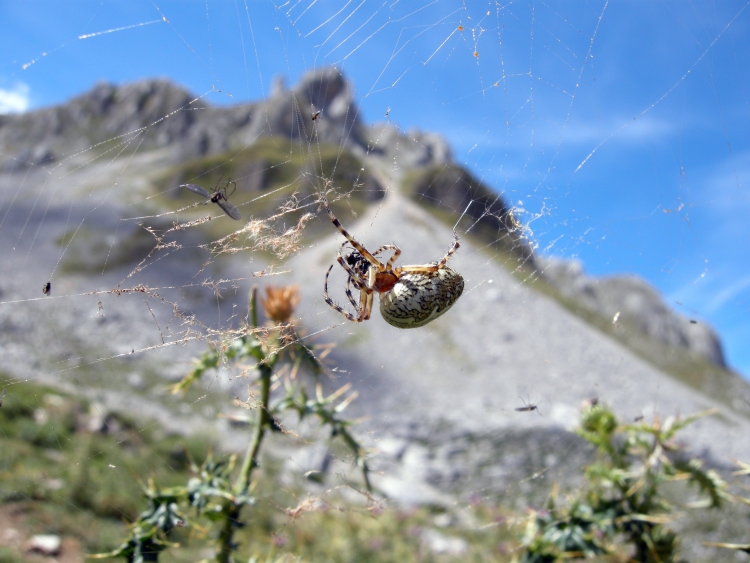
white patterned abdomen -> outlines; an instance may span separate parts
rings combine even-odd
[[[464,281],[461,275],[447,267],[443,267],[434,272],[426,273],[413,273],[403,274],[393,288],[389,291],[380,295],[380,308],[381,314],[387,323],[399,328],[414,328],[423,326],[445,313],[458,299],[461,295],[464,287]]]

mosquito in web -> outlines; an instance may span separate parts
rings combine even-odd
[[[225,186],[218,188],[219,183],[221,183],[221,178],[213,190],[210,194],[206,189],[196,184],[184,184],[179,187],[184,187],[208,199],[206,203],[210,202],[218,204],[227,215],[233,219],[238,220],[242,219],[239,211],[235,206],[228,202],[228,196],[232,195],[236,190],[236,183],[232,181],[228,180]],[[235,185],[231,193],[227,194],[228,187],[231,183]]]
[[[43,294],[47,296],[51,296],[51,282],[49,281],[43,285],[42,290]]]

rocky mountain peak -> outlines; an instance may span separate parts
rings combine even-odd
[[[726,364],[720,340],[716,333],[706,324],[685,317],[671,310],[657,291],[642,279],[632,275],[609,276],[597,278],[586,275],[581,261],[546,258],[537,261],[543,277],[554,286],[565,296],[573,299],[590,310],[615,323],[624,322],[631,324],[638,331],[673,348],[688,350],[711,363],[724,368]]]
[[[587,277],[579,263],[541,260],[514,237],[509,208],[498,193],[472,176],[469,171],[453,162],[449,143],[438,133],[410,130],[405,134],[393,123],[363,124],[354,96],[354,88],[336,67],[325,67],[306,72],[294,87],[286,88],[283,77],[276,77],[268,99],[229,106],[215,106],[166,79],[148,79],[121,85],[99,82],[89,91],[61,105],[15,115],[0,116],[0,174],[73,158],[78,152],[108,148],[115,144],[137,143],[139,152],[164,148],[173,150],[173,162],[186,162],[194,158],[247,147],[268,136],[279,136],[307,142],[329,143],[348,150],[359,158],[379,161],[400,170],[421,172],[407,189],[415,199],[428,206],[433,201],[457,214],[463,213],[473,221],[473,233],[487,232],[492,240],[508,239],[515,253],[567,297],[605,318],[613,318],[618,313],[641,333],[675,348],[688,349],[717,366],[726,367],[719,339],[712,329],[676,314],[661,300],[657,292],[643,281],[630,275],[598,279]]]

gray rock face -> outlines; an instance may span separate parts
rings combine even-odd
[[[103,150],[117,143],[138,142],[140,150],[178,146],[181,159],[222,152],[232,148],[249,146],[263,136],[273,135],[336,144],[363,156],[371,147],[371,135],[362,124],[351,86],[336,68],[327,67],[306,73],[295,88],[286,89],[282,80],[275,80],[270,98],[259,102],[227,107],[212,107],[203,99],[164,79],[145,80],[120,86],[100,82],[90,91],[62,105],[17,115],[0,115],[0,165],[5,172],[66,159],[101,142]],[[382,140],[404,168],[450,161],[450,150],[446,141],[436,134],[414,131],[404,136],[392,125]]]
[[[499,196],[480,190],[464,170],[451,165],[451,148],[440,135],[416,131],[403,134],[393,124],[379,124],[368,128],[362,125],[351,86],[336,68],[328,67],[308,72],[295,87],[287,90],[282,79],[276,79],[269,98],[260,102],[227,107],[211,107],[202,99],[164,79],[146,80],[121,86],[99,83],[90,91],[63,105],[18,115],[0,116],[0,167],[6,171],[45,164],[64,159],[102,143],[102,148],[109,148],[112,143],[138,142],[141,150],[169,147],[178,147],[178,161],[249,145],[266,135],[277,135],[295,139],[307,139],[344,146],[361,156],[367,155],[405,171],[440,164],[439,175],[426,177],[422,184],[414,187],[415,195],[427,202],[440,201],[442,206],[472,218],[475,230],[484,228],[496,232],[512,230],[512,225],[506,225],[507,207]],[[637,325],[640,332],[672,346],[690,350],[722,368],[726,365],[718,337],[710,328],[673,313],[646,283],[632,276],[619,276],[595,280],[584,275],[579,263],[548,260],[538,266],[544,277],[569,297],[605,317],[612,318],[618,313]],[[530,252],[521,252],[530,264],[533,259]]]
[[[0,116],[0,148],[5,156],[0,162],[6,169],[37,165],[61,159],[99,143],[122,142],[144,136],[143,147],[147,149],[166,146],[185,137],[196,122],[195,114],[187,109],[205,109],[204,105],[184,90],[165,80],[146,80],[118,87],[100,82],[90,91],[63,105],[39,110],[20,115]]]
[[[738,377],[725,404],[661,372],[518,279],[467,236],[449,264],[466,279],[466,291],[446,315],[415,331],[398,330],[385,323],[376,309],[367,323],[351,323],[327,305],[322,296],[327,267],[334,263],[330,286],[332,299],[346,305],[346,274],[335,262],[343,238],[322,213],[330,235],[297,253],[276,277],[261,283],[300,284],[302,298],[296,314],[316,342],[337,342],[330,361],[337,367],[325,384],[335,388],[350,382],[360,394],[348,417],[363,419],[356,428],[372,453],[378,488],[403,503],[452,503],[448,496],[479,492],[528,499],[540,482],[545,496],[551,483],[575,472],[588,452],[566,429],[576,424],[580,402],[595,397],[612,405],[623,420],[719,407],[723,416],[700,420],[685,434],[697,451],[707,450],[718,461],[748,458],[748,385]],[[202,339],[167,347],[163,341],[179,343],[185,328],[174,321],[171,305],[152,314],[139,295],[89,294],[122,283],[158,288],[161,296],[184,307],[184,314],[201,322],[194,330],[226,329],[228,324],[216,325],[217,301],[209,287],[191,288],[197,271],[208,280],[236,280],[237,286],[223,292],[221,323],[236,322],[261,263],[248,266],[247,253],[210,266],[197,238],[204,228],[190,229],[179,241],[196,252],[170,253],[128,279],[129,266],[91,278],[81,274],[54,277],[54,297],[41,299],[41,286],[61,254],[57,241],[72,226],[81,225],[111,235],[111,217],[134,216],[117,197],[129,193],[123,188],[106,201],[83,199],[76,190],[81,184],[103,185],[114,157],[102,163],[95,162],[55,179],[56,196],[48,208],[31,209],[31,202],[16,203],[0,234],[20,243],[0,246],[1,284],[5,302],[0,310],[0,350],[7,373],[71,387],[73,393],[90,386],[103,404],[158,419],[169,430],[184,432],[208,426],[201,415],[166,410],[141,374],[155,373],[167,382],[184,374],[188,360],[204,351]],[[173,85],[159,80],[117,87],[104,84],[60,107],[0,119],[0,153],[13,157],[3,162],[12,167],[60,159],[101,141],[118,142],[141,135],[143,141],[119,184],[148,185],[148,176],[164,169],[163,151],[145,149],[168,147],[184,159],[253,143],[262,135],[308,136],[343,144],[365,155],[367,169],[383,169],[382,185],[400,186],[404,169],[451,161],[447,143],[435,134],[411,133],[403,137],[393,125],[362,129],[349,86],[337,70],[326,69],[307,74],[300,85],[289,90],[278,80],[268,100],[227,108],[213,108]],[[394,242],[404,251],[399,264],[426,264],[443,256],[452,243],[452,231],[425,210],[424,202],[439,201],[441,209],[462,213],[471,201],[472,230],[511,231],[506,205],[496,193],[465,190],[476,183],[453,164],[440,176],[416,186],[408,198],[394,189],[360,216],[341,215],[342,224],[370,249]],[[630,277],[595,280],[584,275],[581,264],[537,259],[542,274],[563,292],[610,319],[618,312],[632,316],[646,334],[696,351],[723,366],[719,339],[706,327],[675,315],[643,281]],[[226,369],[211,375],[218,403],[245,392],[247,383]],[[309,452],[303,468],[336,476],[339,471],[324,448]],[[206,410],[226,448],[242,448],[242,435]],[[45,168],[29,168],[29,189],[50,192]],[[0,172],[0,193],[16,194],[17,176]],[[18,238],[27,221],[40,226],[38,236]],[[539,405],[538,412],[518,411],[522,396]],[[71,376],[82,357],[83,384]],[[513,264],[531,261],[523,251]],[[107,367],[83,372],[88,364]],[[122,225],[117,236],[130,234]],[[109,192],[91,192],[104,199]]]
[[[443,164],[452,162],[452,153],[450,147],[444,138],[438,134],[411,130],[404,135],[400,131],[395,125],[388,123],[378,123],[369,128],[366,133],[367,144],[371,154],[385,159],[397,166],[404,169],[423,167],[435,164]]]
[[[587,276],[580,261],[545,258],[537,261],[543,277],[567,296],[606,318],[614,319],[615,315],[634,323],[639,331],[670,346],[690,350],[716,365],[726,367],[720,340],[714,331],[706,325],[684,317],[671,310],[664,302],[657,291],[640,278],[630,275],[595,278]]]

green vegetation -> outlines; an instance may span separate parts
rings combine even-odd
[[[172,484],[184,481],[188,475],[189,460],[205,458],[207,450],[207,441],[198,438],[188,439],[158,436],[159,430],[139,427],[122,415],[108,414],[94,431],[90,429],[91,421],[98,416],[85,401],[65,395],[46,387],[3,379],[7,394],[0,409],[0,510],[21,514],[29,533],[54,533],[77,538],[85,551],[94,552],[111,547],[124,530],[123,520],[135,518],[140,508],[140,487],[137,476],[150,474],[161,483]]]
[[[62,272],[69,274],[98,274],[110,271],[119,267],[129,265],[135,265],[146,257],[156,244],[156,238],[140,225],[128,224],[119,229],[117,237],[111,237],[111,226],[107,225],[96,226],[84,225],[67,231],[55,241],[57,245],[66,249],[65,256],[62,262]],[[166,224],[162,224],[162,228],[166,228]]]
[[[541,563],[606,555],[621,560],[630,560],[642,563],[670,563],[678,560],[679,535],[667,526],[675,517],[676,508],[667,493],[668,484],[680,482],[697,490],[697,497],[679,508],[683,510],[718,508],[730,498],[726,491],[726,485],[714,470],[704,470],[700,460],[687,458],[674,440],[677,433],[702,415],[677,420],[671,417],[662,423],[656,419],[652,425],[642,422],[620,425],[611,410],[602,405],[594,404],[582,413],[581,427],[576,432],[596,448],[598,459],[583,470],[586,479],[584,488],[561,502],[554,490],[545,509],[533,512],[528,520],[522,548],[521,563]]]
[[[53,533],[78,540],[83,552],[125,556],[131,561],[187,562],[204,559],[269,562],[449,562],[558,561],[588,557],[612,561],[678,561],[680,537],[705,537],[721,519],[741,519],[723,508],[711,522],[684,527],[676,517],[688,513],[709,515],[708,509],[735,499],[715,472],[686,456],[676,442],[677,433],[698,417],[621,425],[607,407],[599,404],[583,411],[578,433],[597,450],[597,459],[582,469],[584,486],[562,497],[556,484],[545,506],[528,514],[474,500],[446,511],[442,508],[396,509],[366,493],[366,484],[353,482],[311,494],[300,476],[297,485],[279,485],[280,466],[270,458],[254,461],[265,438],[285,439],[293,430],[278,423],[277,413],[290,409],[301,417],[316,417],[334,429],[333,440],[342,444],[336,456],[352,455],[367,469],[338,407],[343,394],[332,397],[308,396],[301,389],[283,386],[280,396],[263,410],[263,368],[256,374],[260,392],[253,409],[261,424],[255,424],[244,464],[235,457],[210,453],[205,440],[164,437],[155,425],[134,422],[114,413],[102,417],[83,400],[27,383],[4,382],[9,391],[0,410],[3,455],[0,460],[0,519],[14,513],[23,523],[24,534]],[[196,365],[197,372],[228,361],[263,357],[271,370],[279,370],[279,341],[271,337],[289,325],[275,324],[262,341],[249,333],[237,344],[207,352]],[[286,358],[298,366],[297,381],[302,382],[302,366],[312,360],[299,348]],[[0,563],[27,560],[22,551],[9,547],[0,549]],[[456,542],[460,549],[439,553],[433,538]],[[195,380],[195,370],[178,388],[182,389]],[[275,311],[284,313],[284,299],[277,299]],[[747,544],[713,544],[742,550]],[[750,474],[747,464],[737,474]],[[229,529],[231,540],[221,537]]]
[[[229,237],[235,249],[243,244],[245,238],[277,239],[296,225],[305,224],[304,214],[317,211],[317,193],[330,185],[347,195],[331,204],[336,213],[361,213],[369,203],[383,197],[383,189],[352,153],[332,144],[318,144],[312,152],[307,146],[281,137],[263,137],[242,151],[232,151],[191,160],[158,172],[152,179],[148,194],[135,187],[127,193],[134,198],[130,209],[134,214],[144,216],[140,223],[129,221],[121,225],[113,238],[110,226],[87,224],[65,233],[55,242],[65,250],[61,268],[67,273],[100,273],[124,266],[135,267],[158,246],[157,237],[169,233],[162,243],[179,245],[180,259],[200,263],[205,260],[197,246],[219,240],[224,247]],[[242,221],[223,220],[206,222],[200,232],[175,229],[175,225],[212,215],[223,217],[217,206],[206,207],[198,195],[178,186],[185,183],[197,183],[209,191],[228,186],[229,201],[237,206],[242,216]],[[331,231],[326,221],[313,221],[305,225],[304,237],[314,239]],[[271,258],[278,254],[260,244],[253,249],[258,257]],[[265,220],[253,223],[253,217]]]
[[[346,386],[325,397],[318,383],[313,392],[298,375],[303,368],[314,378],[324,370],[314,350],[302,344],[289,320],[300,296],[295,287],[267,287],[263,305],[270,324],[262,327],[258,322],[256,289],[252,289],[248,317],[249,324],[240,329],[240,335],[223,346],[218,346],[204,353],[191,372],[172,389],[175,393],[185,391],[208,370],[217,368],[223,362],[253,362],[250,395],[253,401],[243,404],[248,409],[256,411],[254,427],[241,467],[235,468],[235,456],[216,458],[209,456],[199,467],[196,463],[190,466],[195,476],[185,484],[164,489],[151,482],[144,490],[149,505],[129,527],[129,537],[116,549],[108,553],[99,554],[96,558],[121,557],[137,563],[157,560],[159,552],[175,546],[172,538],[176,530],[191,524],[187,512],[195,512],[193,526],[216,531],[207,543],[215,548],[215,560],[219,563],[233,562],[237,546],[235,534],[246,525],[242,514],[244,509],[256,504],[254,470],[259,467],[262,447],[268,435],[275,432],[287,433],[281,422],[282,414],[293,411],[300,420],[315,417],[349,448],[355,465],[361,468],[364,489],[370,493],[369,472],[364,450],[347,428],[351,424],[339,415],[354,397],[341,398],[349,391]],[[275,368],[282,356],[294,363],[290,377],[280,380]],[[283,393],[272,402],[271,383],[282,386]]]

